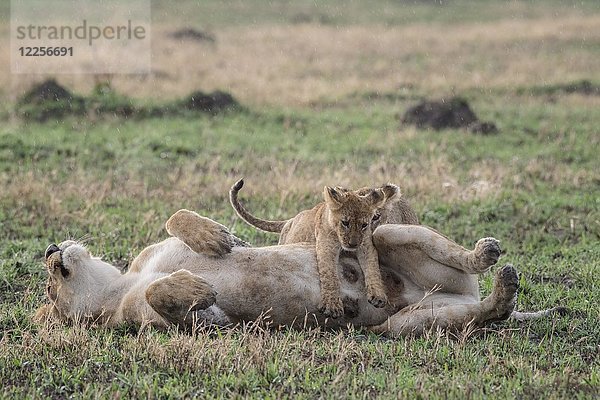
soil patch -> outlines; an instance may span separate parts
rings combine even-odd
[[[582,80],[568,83],[533,87],[528,90],[523,88],[523,89],[518,90],[518,94],[525,94],[529,93],[535,95],[544,95],[567,94],[579,94],[587,96],[600,96],[600,85],[594,83],[589,80]]]
[[[78,115],[85,114],[86,110],[85,99],[82,97],[74,95],[65,88],[60,85],[53,79],[49,79],[33,87],[21,97],[17,103],[16,112],[25,119],[31,119],[43,122],[52,119],[60,119],[68,115]]]
[[[180,107],[188,110],[215,113],[228,109],[233,109],[239,106],[238,102],[228,93],[217,91],[207,94],[200,91],[196,91],[180,102]]]
[[[200,42],[208,42],[213,43],[217,40],[214,35],[210,33],[192,28],[183,28],[169,34],[168,36],[174,39],[181,40],[190,40]]]
[[[458,97],[453,97],[448,99],[434,100],[426,100],[408,109],[402,117],[402,123],[414,125],[419,128],[431,128],[435,130],[466,128],[474,133],[487,134],[498,133],[497,128],[493,122],[483,122],[479,120],[465,99]]]

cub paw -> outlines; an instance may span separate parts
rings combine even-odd
[[[387,296],[383,295],[384,296],[378,296],[372,295],[367,297],[370,304],[377,308],[384,308],[387,303]]]
[[[367,297],[370,304],[377,308],[384,308],[387,303],[387,297],[384,290],[378,290],[371,287],[367,286]]]
[[[492,237],[488,237],[479,240],[476,244],[475,248],[473,252],[475,273],[486,272],[492,265],[496,264],[500,256],[501,252],[499,241]]]
[[[344,309],[342,300],[338,297],[339,298],[330,299],[328,300],[322,299],[318,307],[319,312],[320,312],[326,316],[335,319],[340,317],[344,315]]]

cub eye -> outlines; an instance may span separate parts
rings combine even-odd
[[[364,223],[361,225],[362,230],[365,230],[368,226],[370,224]]]
[[[342,220],[341,222],[342,226],[346,227],[347,228],[348,228],[350,224],[348,220]]]

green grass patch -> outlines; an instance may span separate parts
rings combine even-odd
[[[209,115],[147,119],[90,121],[73,118],[50,124],[9,124],[0,129],[0,172],[6,190],[0,196],[0,227],[5,239],[0,254],[0,343],[0,377],[3,397],[125,396],[130,397],[361,397],[459,397],[588,398],[598,394],[598,276],[600,260],[600,194],[598,188],[597,131],[600,115],[596,109],[571,103],[570,94],[553,103],[534,98],[472,92],[468,96],[478,113],[497,122],[502,132],[493,136],[481,136],[458,130],[430,131],[401,126],[396,115],[412,104],[412,99],[384,98],[364,104],[360,95],[350,102],[316,111],[305,109],[264,109],[219,116]],[[43,250],[49,242],[84,237],[92,252],[123,268],[147,245],[166,237],[162,224],[177,208],[188,207],[228,225],[240,236],[258,245],[275,243],[277,236],[261,233],[236,219],[226,200],[227,189],[239,176],[249,176],[242,196],[256,215],[282,219],[319,201],[321,187],[310,180],[324,178],[334,185],[341,166],[360,184],[369,184],[372,173],[401,184],[423,221],[470,248],[478,238],[491,235],[501,239],[504,252],[501,262],[512,262],[521,273],[520,310],[535,310],[564,304],[572,311],[566,316],[523,324],[507,322],[456,339],[435,332],[421,339],[386,340],[359,330],[347,332],[262,331],[250,327],[186,335],[174,332],[86,329],[75,327],[37,327],[30,316],[44,300]],[[495,179],[501,177],[490,194],[463,199],[452,185],[469,190],[472,182]],[[491,291],[492,273],[481,277],[482,296]],[[381,175],[371,168],[379,162],[391,169]],[[294,164],[291,175],[279,176]],[[293,189],[285,197],[278,192]],[[393,175],[408,170],[410,175]]]
[[[50,103],[52,117],[10,120],[9,114],[18,105],[8,102],[0,106],[0,398],[599,398],[600,302],[600,111],[595,76],[565,78],[566,82],[516,87],[479,87],[456,93],[449,87],[447,93],[427,93],[416,84],[380,92],[367,87],[346,97],[323,98],[306,107],[241,108],[235,112],[216,115],[189,111],[189,97],[166,105],[147,99],[135,100],[102,85],[83,97],[71,96],[71,101]],[[505,322],[454,337],[434,331],[418,339],[389,340],[356,328],[347,331],[266,331],[253,326],[185,333],[35,325],[31,315],[45,301],[46,272],[41,259],[48,243],[81,238],[93,253],[125,270],[140,250],[167,237],[163,224],[172,213],[183,207],[195,210],[230,227],[232,231],[255,246],[277,243],[277,236],[258,231],[237,218],[226,199],[229,188],[240,177],[247,178],[240,196],[254,215],[274,219],[288,218],[320,201],[323,184],[357,187],[390,181],[399,184],[423,221],[466,247],[472,247],[479,237],[493,236],[501,240],[502,263],[512,263],[520,273],[519,310],[536,310],[562,305],[571,309],[567,315],[527,323]],[[598,1],[178,2],[176,11],[169,2],[153,1],[153,21],[158,25],[205,28],[214,33],[216,46],[221,46],[219,31],[254,25],[470,25],[484,22],[528,18],[552,21],[555,15],[575,17],[599,12]],[[426,96],[434,99],[452,93],[466,98],[481,121],[494,121],[500,133],[485,136],[458,129],[424,130],[401,124],[402,113]],[[563,43],[589,58],[597,50],[597,40],[556,39],[545,34],[530,39],[542,43],[529,56],[559,52]],[[472,72],[497,67],[494,56],[478,47],[459,49],[456,60],[473,57]],[[493,271],[480,276],[482,297],[491,292]],[[430,59],[425,51],[404,61],[426,67]],[[507,46],[526,46],[529,37],[517,38]],[[8,4],[0,4],[0,19],[8,21]]]

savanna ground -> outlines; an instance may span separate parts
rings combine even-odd
[[[600,259],[600,97],[597,89],[588,93],[571,92],[567,86],[584,79],[600,85],[600,5],[593,1],[485,1],[344,3],[332,0],[318,7],[312,2],[201,2],[153,3],[153,73],[149,76],[105,76],[116,90],[148,103],[185,95],[193,89],[230,91],[246,108],[218,116],[198,115],[135,120],[74,118],[42,124],[22,122],[10,114],[16,100],[32,82],[45,76],[10,76],[7,50],[2,50],[0,150],[0,366],[0,397],[200,397],[467,398],[593,398],[599,395],[600,375],[599,271]],[[512,262],[522,274],[517,308],[530,311],[564,304],[572,310],[567,316],[527,323],[506,322],[455,337],[434,331],[424,338],[387,340],[357,329],[344,332],[266,331],[254,326],[189,335],[176,332],[111,330],[35,325],[30,316],[44,300],[43,250],[51,242],[84,237],[91,251],[124,268],[142,248],[167,236],[162,226],[170,214],[183,207],[211,216],[256,245],[276,243],[276,237],[252,229],[236,218],[226,199],[230,184],[245,176],[244,200],[258,216],[286,218],[318,201],[324,183],[356,187],[391,181],[400,185],[424,222],[470,248],[479,237],[491,235],[501,239],[504,252],[501,263]],[[451,94],[465,97],[482,120],[494,120],[501,133],[482,137],[462,130],[429,131],[401,125],[397,116],[423,97],[438,97]],[[215,42],[176,41],[167,37],[169,32],[187,26],[210,31]],[[79,93],[88,93],[99,78],[87,75],[58,76],[58,82]],[[481,276],[482,296],[490,292],[492,272]],[[8,32],[8,6],[3,3],[1,31]],[[9,48],[5,33],[1,49]]]

